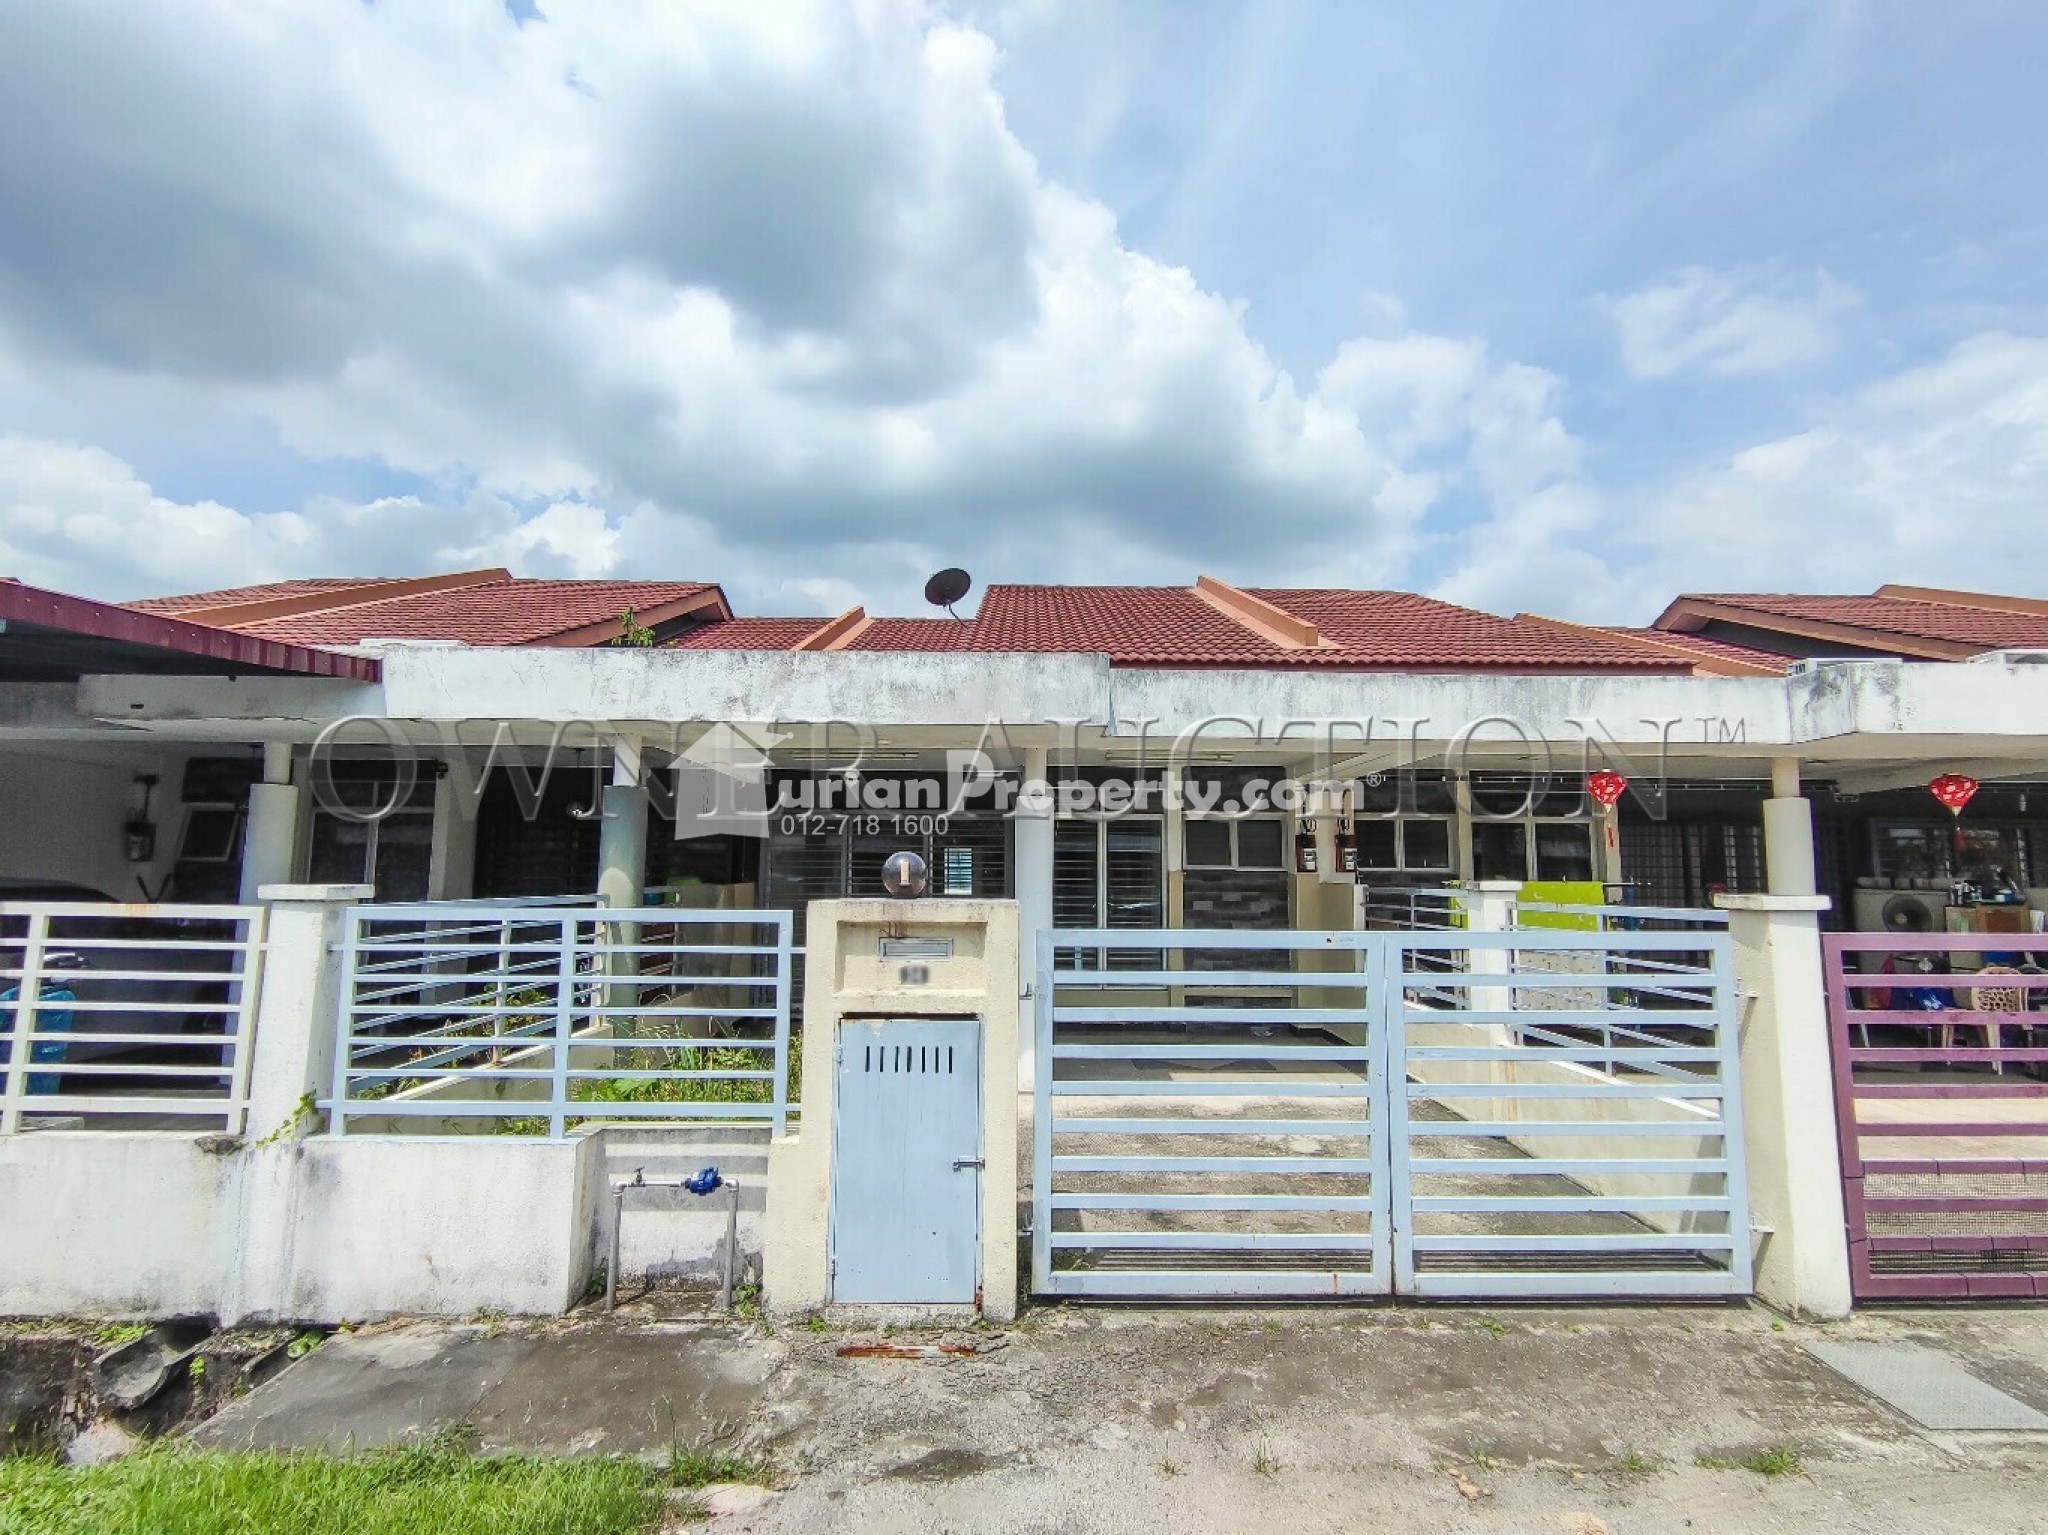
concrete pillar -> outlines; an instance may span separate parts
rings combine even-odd
[[[1035,990],[1038,934],[1053,927],[1054,804],[1049,777],[1049,753],[1045,747],[1026,747],[1015,824],[1015,896],[1019,910],[1019,998],[1030,996]],[[1027,1011],[1025,1026],[1019,1029],[1020,1080],[1029,1080],[1035,1058],[1035,1031]]]
[[[289,1318],[297,1216],[299,1142],[321,1127],[311,1102],[332,1094],[340,1004],[342,916],[348,906],[372,899],[370,885],[267,885],[255,893],[267,907],[266,951],[249,1078],[246,1147],[243,1151],[235,1255],[226,1264],[220,1317],[225,1326],[249,1318]]]
[[[1467,926],[1473,932],[1507,932],[1514,926],[1514,907],[1522,885],[1516,881],[1477,881],[1466,884],[1459,895]],[[1470,986],[1467,1004],[1474,1011],[1511,1011],[1515,1006],[1513,987],[1504,985]],[[1471,973],[1512,973],[1514,956],[1512,949],[1474,949],[1469,956]],[[1511,1029],[1505,1024],[1487,1026],[1491,1044],[1504,1045],[1514,1042]]]
[[[1851,1307],[1850,1272],[1837,1126],[1817,918],[1830,904],[1822,896],[1722,895],[1715,902],[1729,914],[1738,993],[1742,1103],[1748,1184],[1753,1223],[1770,1231],[1759,1249],[1756,1284],[1759,1297],[1790,1314],[1823,1318],[1845,1316]]]
[[[466,899],[474,893],[477,834],[476,800],[464,793],[453,772],[443,774],[435,784],[434,822],[429,881],[429,899]]]
[[[289,884],[295,873],[303,790],[291,782],[291,745],[287,742],[268,742],[264,748],[264,779],[251,787],[248,816],[245,828],[239,898],[244,905],[256,902],[261,886]]]
[[[640,778],[640,759],[637,747],[622,741],[615,748],[612,784],[603,791],[599,857],[598,896],[604,906],[637,907],[644,903],[648,818],[648,800]]]
[[[1767,889],[1772,895],[1809,896],[1817,892],[1811,805],[1801,794],[1797,758],[1773,758],[1772,765],[1773,796],[1763,807]]]

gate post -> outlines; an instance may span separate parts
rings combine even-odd
[[[263,979],[250,1049],[246,1147],[241,1152],[237,1248],[227,1254],[219,1308],[222,1325],[289,1315],[298,1209],[300,1141],[319,1129],[317,1116],[306,1113],[307,1103],[333,1086],[345,975],[335,949],[347,908],[372,896],[368,885],[268,885],[257,893],[269,907]]]
[[[1795,1315],[1829,1318],[1847,1315],[1852,1303],[1846,1221],[1817,915],[1831,905],[1825,896],[1717,895],[1715,904],[1728,912],[1737,980],[1741,1075],[1749,1189],[1753,1220],[1770,1231],[1758,1252],[1757,1292],[1766,1302]]]

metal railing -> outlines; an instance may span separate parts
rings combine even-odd
[[[790,1110],[791,913],[779,912],[464,903],[353,907],[345,916],[335,1078],[327,1108],[333,1133],[372,1129],[402,1134],[478,1132],[561,1137],[584,1125],[622,1121],[685,1124],[760,1122],[783,1130]]]
[[[38,1128],[187,1128],[196,1124],[236,1135],[243,1127],[264,941],[265,912],[256,906],[0,902],[0,1134]]]
[[[1367,883],[1361,885],[1360,912],[1362,925],[1369,930],[1431,931],[1466,927],[1470,902],[1469,893],[1449,886],[1430,887]]]
[[[1854,1294],[1860,1299],[2048,1299],[2048,968],[2048,935],[2002,933],[1947,934],[1837,933],[1822,935],[1823,958]]]

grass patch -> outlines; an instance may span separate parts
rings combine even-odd
[[[1723,1471],[1743,1470],[1768,1478],[1800,1474],[1804,1469],[1802,1455],[1795,1447],[1781,1445],[1763,1448],[1739,1459],[1705,1453],[1696,1458],[1695,1465],[1703,1469]]]
[[[766,1485],[773,1480],[773,1465],[764,1458],[701,1450],[673,1451],[666,1479],[668,1487],[686,1490],[695,1490],[721,1483],[740,1483]]]
[[[1633,1475],[1646,1475],[1655,1473],[1661,1467],[1661,1462],[1644,1455],[1641,1451],[1632,1448],[1615,1464],[1615,1469],[1620,1472]]]
[[[758,1458],[699,1452],[681,1453],[668,1471],[628,1459],[475,1456],[459,1432],[425,1444],[349,1456],[273,1453],[225,1454],[162,1444],[108,1465],[74,1469],[37,1457],[0,1460],[0,1531],[15,1535],[426,1535],[646,1535],[673,1509],[666,1495],[723,1481],[766,1481],[771,1468]]]

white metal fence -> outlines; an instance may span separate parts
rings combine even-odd
[[[0,904],[0,1134],[53,1126],[206,1128],[239,1134],[243,1126],[263,949],[265,913],[258,907],[24,902]]]
[[[485,1133],[563,1136],[583,1124],[620,1121],[684,1124],[756,1122],[783,1129],[790,1109],[791,915],[787,912],[470,903],[353,907],[345,916],[335,1075],[328,1108],[333,1132],[373,1130],[404,1134]]]

